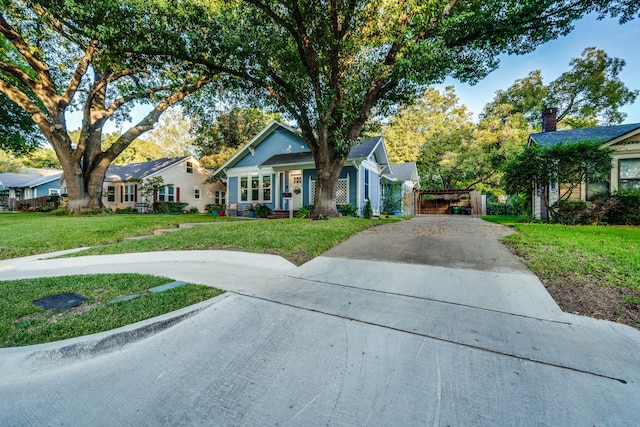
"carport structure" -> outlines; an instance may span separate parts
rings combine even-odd
[[[416,202],[416,215],[447,214],[463,214],[475,216],[480,216],[482,209],[482,198],[481,193],[472,189],[466,189],[462,190],[420,190],[415,192]]]

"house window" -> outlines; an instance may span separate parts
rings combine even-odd
[[[189,174],[193,174],[193,162],[189,161],[187,161],[186,164],[186,173]]]
[[[61,194],[61,190],[59,189],[49,189],[48,192],[49,195],[51,195],[55,194],[59,196]]]
[[[240,182],[240,201],[246,202],[248,199],[248,177],[241,177]]]
[[[214,193],[214,203],[217,204],[222,205],[226,205],[226,192],[224,191],[216,190]]]
[[[369,174],[369,170],[365,170],[364,179],[364,200],[369,199],[369,178],[370,180]]]
[[[600,196],[605,195],[609,193],[609,183],[607,180],[606,182],[590,183],[587,184],[587,194],[586,196],[589,201]]]
[[[159,187],[158,192],[158,201],[167,201],[171,202],[175,201],[175,190],[173,186],[162,186],[164,187]]]
[[[254,201],[258,201],[259,197],[259,189],[260,177],[258,176],[254,176],[252,177],[251,178],[251,200]]]
[[[263,176],[262,179],[262,200],[265,201],[271,201],[271,176]]]
[[[115,186],[107,186],[107,193],[106,191],[107,202],[115,202]]]
[[[133,184],[127,184],[125,185],[124,186],[124,202],[135,202],[135,196],[136,186]]]
[[[619,162],[619,189],[640,189],[640,157],[635,159],[621,159]]]
[[[201,195],[200,190],[201,189],[194,189],[194,198],[195,200],[199,200]]]
[[[240,178],[240,196],[239,200],[242,202],[270,202],[271,200],[272,188],[271,175],[255,175],[257,176],[243,177]]]

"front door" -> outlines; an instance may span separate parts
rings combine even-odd
[[[292,205],[294,210],[296,210],[303,206],[302,185],[302,174],[298,172],[294,172],[289,174],[289,190],[292,195]]]

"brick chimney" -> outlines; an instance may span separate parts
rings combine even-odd
[[[551,132],[557,130],[557,108],[546,108],[542,113],[542,132]]]

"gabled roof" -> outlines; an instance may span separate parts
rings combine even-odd
[[[536,133],[529,136],[529,142],[544,147],[567,143],[572,143],[584,141],[596,141],[603,144],[623,137],[636,131],[640,131],[640,123],[632,124],[606,126],[587,128]]]
[[[415,162],[405,162],[403,163],[391,164],[390,172],[384,174],[385,177],[391,180],[396,181],[403,181],[401,182],[410,181],[419,182],[419,176],[417,170],[417,166]]]
[[[379,163],[389,165],[386,150],[381,142],[383,137],[377,136],[368,139],[356,144],[351,150],[346,160],[353,160],[351,161],[366,159],[373,154],[376,153]],[[314,164],[314,159],[311,152],[303,152],[299,153],[294,153],[278,154],[271,157],[260,165],[260,167],[271,167],[284,166],[298,164]]]
[[[62,172],[43,176],[38,176],[16,173],[0,173],[0,188],[32,188],[54,181],[61,180]]]
[[[251,152],[270,135],[279,128],[285,129],[293,134],[296,134],[295,130],[291,127],[274,120],[273,120],[260,132],[256,135],[228,160],[213,173],[214,176],[218,175],[225,170],[233,167],[249,153]]]
[[[133,163],[125,166],[113,165],[113,164],[109,166],[105,174],[105,181],[114,182],[123,181],[128,181],[132,179],[142,179],[160,171],[184,160],[192,156],[182,156],[184,157],[172,158],[164,158],[147,162]]]

